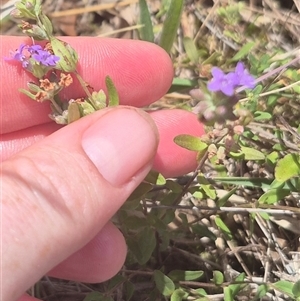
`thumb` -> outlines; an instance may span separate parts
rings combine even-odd
[[[50,136],[19,153],[2,164],[2,233],[2,243],[6,247],[2,249],[2,294],[2,300],[14,300],[52,268],[85,245],[93,238],[115,213],[134,189],[144,178],[151,168],[152,160],[155,155],[158,142],[158,134],[152,119],[143,111],[129,107],[118,107],[105,109],[82,119],[61,129]]]

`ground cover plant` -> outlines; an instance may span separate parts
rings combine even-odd
[[[298,2],[263,1],[263,2],[163,0],[135,1],[109,1],[105,4],[95,1],[45,1],[43,3],[43,9],[53,22],[56,33],[68,35],[106,35],[147,40],[163,47],[172,57],[175,72],[173,84],[168,94],[148,109],[179,108],[192,111],[199,115],[199,121],[205,125],[206,134],[201,137],[181,135],[173,139],[175,143],[194,152],[199,164],[195,171],[177,178],[165,178],[153,170],[136,190],[113,220],[125,235],[128,246],[128,256],[124,268],[112,279],[102,284],[85,284],[44,278],[31,290],[31,294],[44,300],[82,300],[86,301],[119,300],[300,300],[300,151],[300,123],[299,20],[300,8]],[[14,22],[3,18],[2,32],[8,34],[21,34]],[[63,22],[63,17],[69,14],[71,18],[67,24]]]

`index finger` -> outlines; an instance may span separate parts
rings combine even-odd
[[[134,40],[103,39],[91,37],[64,37],[63,40],[69,43],[79,53],[79,58],[78,71],[84,80],[97,91],[105,88],[105,78],[108,74],[112,79],[118,91],[121,104],[141,107],[149,104],[157,100],[166,93],[172,81],[173,75],[172,63],[166,52],[155,44]],[[37,103],[18,91],[19,88],[26,88],[28,81],[34,81],[33,77],[22,69],[21,64],[9,63],[2,59],[9,56],[9,51],[17,49],[21,43],[31,44],[31,40],[20,37],[14,37],[2,36],[1,40],[0,81],[1,85],[0,102],[0,106],[2,122],[1,133],[7,133],[49,122],[48,114],[50,114],[49,103]],[[62,99],[78,98],[84,96],[82,89],[79,84],[74,84],[62,92]]]

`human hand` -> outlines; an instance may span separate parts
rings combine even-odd
[[[109,220],[148,173],[152,166],[166,176],[176,176],[191,171],[196,165],[195,154],[176,146],[173,142],[174,135],[183,134],[202,135],[203,129],[194,114],[179,110],[153,112],[149,115],[138,109],[133,108],[147,105],[159,99],[168,89],[173,76],[172,65],[166,53],[157,46],[145,42],[94,38],[63,38],[78,51],[80,58],[80,74],[96,91],[105,86],[104,79],[107,74],[111,77],[119,92],[121,104],[132,107],[108,108],[97,112],[63,128],[48,119],[49,103],[41,104],[32,101],[18,92],[18,88],[25,87],[30,77],[1,59],[1,135],[2,230],[2,275],[1,300],[6,301],[16,300],[32,285],[45,274],[52,276],[84,282],[100,282],[108,279],[118,272],[124,262],[126,254],[126,245],[120,232]],[[2,36],[2,58],[11,50],[18,48],[24,38]],[[79,89],[66,89],[69,98],[78,96]],[[19,301],[37,300],[24,295]],[[161,139],[158,146],[158,135]]]

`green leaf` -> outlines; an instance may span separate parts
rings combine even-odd
[[[215,271],[217,270],[213,271],[213,282],[217,285],[219,286],[220,285],[224,282],[224,277],[223,273],[222,273],[219,271]]]
[[[146,263],[150,258],[156,246],[156,240],[154,230],[146,226],[143,230],[136,235],[136,237],[129,237],[127,241],[128,246],[130,250],[133,254],[140,265],[142,265]]]
[[[172,293],[171,298],[170,300],[173,301],[182,301],[184,297],[186,299],[188,295],[186,292],[181,289],[177,289]]]
[[[262,298],[267,294],[268,290],[268,286],[265,284],[263,284],[259,286],[256,293],[254,300],[251,301],[254,301]]]
[[[178,145],[189,150],[194,151],[201,151],[207,149],[208,145],[206,143],[202,142],[200,138],[199,137],[191,136],[193,135],[181,134],[183,135],[179,135],[174,138],[174,142]]]
[[[235,188],[234,188],[225,195],[217,200],[217,206],[219,207],[223,207],[232,195],[236,192],[237,188],[236,186]]]
[[[68,124],[72,123],[72,122],[76,121],[81,118],[80,104],[79,106],[79,104],[75,102],[70,102],[68,106]]]
[[[76,66],[78,61],[78,56],[75,50],[68,44],[54,37],[50,37],[50,41],[53,51],[55,55],[60,57],[60,59],[55,67],[63,71],[68,72],[73,72],[76,70]]]
[[[215,222],[218,227],[222,230],[224,234],[228,236],[229,239],[232,239],[232,235],[230,230],[218,215],[215,218]]]
[[[189,281],[196,280],[202,277],[204,273],[204,272],[200,270],[198,271],[193,271],[177,270],[173,270],[167,275],[174,281]]]
[[[272,118],[272,114],[271,114],[268,112],[256,111],[254,114],[254,119],[255,121],[270,120]]]
[[[135,289],[134,285],[131,282],[127,281],[124,284],[123,288],[124,290],[125,296],[125,300],[128,301],[131,299],[134,293]]]
[[[197,224],[191,226],[192,232],[200,236],[201,237],[207,237],[214,241],[217,239],[216,235],[208,229],[208,227],[203,225]]]
[[[187,54],[188,57],[192,63],[197,64],[198,64],[199,58],[199,56],[198,51],[194,42],[191,38],[187,37],[184,37],[183,41],[183,45]]]
[[[108,96],[109,100],[108,106],[115,106],[119,105],[119,98],[117,90],[112,80],[108,75],[107,77],[106,75],[105,80],[107,91]]]
[[[195,87],[198,85],[198,81],[196,80],[184,79],[178,78],[174,78],[171,86],[167,93],[177,92],[183,90],[190,90],[190,89]]]
[[[181,15],[183,8],[184,4],[184,0],[172,0],[170,4],[170,6],[167,12],[166,18],[164,22],[161,36],[159,45],[167,52],[170,53],[172,47],[177,34],[177,31],[180,23]]]
[[[233,295],[231,290],[230,287],[225,287],[223,288],[224,296],[224,301],[234,301]]]
[[[140,30],[140,38],[145,41],[154,42],[154,34],[153,29],[150,12],[149,11],[148,6],[145,0],[139,0],[140,16],[140,22],[143,26],[144,25]]]
[[[263,204],[273,204],[281,200],[286,196],[290,194],[290,191],[280,188],[278,189],[272,189],[268,191],[259,197],[261,198],[258,199],[258,203]]]
[[[300,280],[298,280],[293,286],[292,291],[295,297],[300,297]]]
[[[175,290],[175,286],[173,282],[168,276],[164,275],[161,271],[157,270],[155,270],[153,276],[154,276],[154,280],[157,288],[163,296],[170,296]]]
[[[242,47],[235,55],[230,61],[235,62],[240,60],[247,56],[255,44],[255,42],[249,42],[243,46]]]
[[[294,297],[293,288],[293,283],[288,281],[282,280],[279,281],[275,283],[271,284],[270,283],[270,287],[283,293],[289,296],[290,297]]]
[[[300,175],[300,155],[296,154],[288,154],[283,158],[279,160],[275,168],[275,178],[279,181],[280,181],[284,182],[293,177]]]
[[[144,180],[146,182],[153,183],[151,184],[162,186],[166,184],[166,180],[163,176],[163,175],[154,170],[151,170],[148,174]]]
[[[127,200],[127,202],[128,202],[132,201],[136,199],[140,199],[148,192],[152,189],[153,185],[149,183],[146,183],[142,182],[132,193]]]
[[[245,287],[246,284],[243,284],[239,283],[237,284],[232,284],[227,287],[229,287],[231,291],[232,297],[235,297],[242,288]],[[243,282],[245,278],[245,273],[241,273],[241,274],[237,276],[234,280],[236,282]]]
[[[241,146],[241,152],[243,153],[245,161],[246,160],[265,160],[265,155],[261,152],[255,149],[248,147]]]

